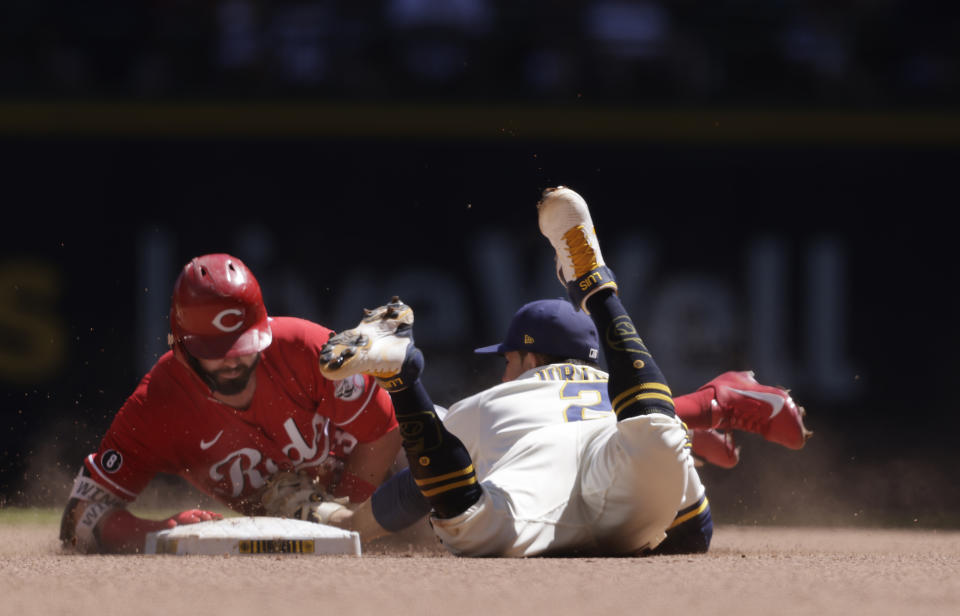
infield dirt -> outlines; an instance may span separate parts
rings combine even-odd
[[[243,557],[85,556],[62,553],[54,524],[24,523],[0,525],[0,613],[20,616],[120,612],[142,616],[184,614],[255,616],[310,613],[341,616],[385,614],[459,615],[676,614],[772,615],[815,614],[960,614],[960,532],[934,531],[718,526],[710,554],[699,556],[638,558],[462,559],[445,554],[423,532],[367,547],[363,557],[259,556]]]

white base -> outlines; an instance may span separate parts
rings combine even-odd
[[[287,554],[311,555],[334,554],[361,555],[360,538],[357,532],[340,529],[332,526],[297,520],[262,516],[232,518],[202,522],[149,533],[146,537],[144,554],[200,555],[245,555],[266,554],[270,555]]]

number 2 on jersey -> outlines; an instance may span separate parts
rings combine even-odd
[[[584,416],[587,410],[593,411],[597,414],[605,412],[612,412],[612,406],[610,402],[606,382],[589,381],[591,382],[567,382],[561,387],[560,394],[561,400],[577,401],[564,409],[566,421],[579,421],[587,419],[595,419],[598,415]]]

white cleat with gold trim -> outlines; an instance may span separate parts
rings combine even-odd
[[[605,264],[601,253],[597,236],[588,206],[582,196],[568,187],[560,186],[544,190],[538,205],[539,230],[550,242],[556,252],[557,276],[565,286],[574,305],[589,313],[585,305],[587,298],[604,288],[618,289],[612,272]]]

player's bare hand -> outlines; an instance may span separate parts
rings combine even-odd
[[[351,524],[354,513],[352,510],[346,507],[343,507],[332,512],[324,523],[341,528],[349,530],[352,529]]]
[[[197,523],[205,521],[218,520],[224,518],[220,513],[197,509],[193,509],[180,512],[167,519],[166,522],[168,528],[173,528],[179,525],[184,525]]]

